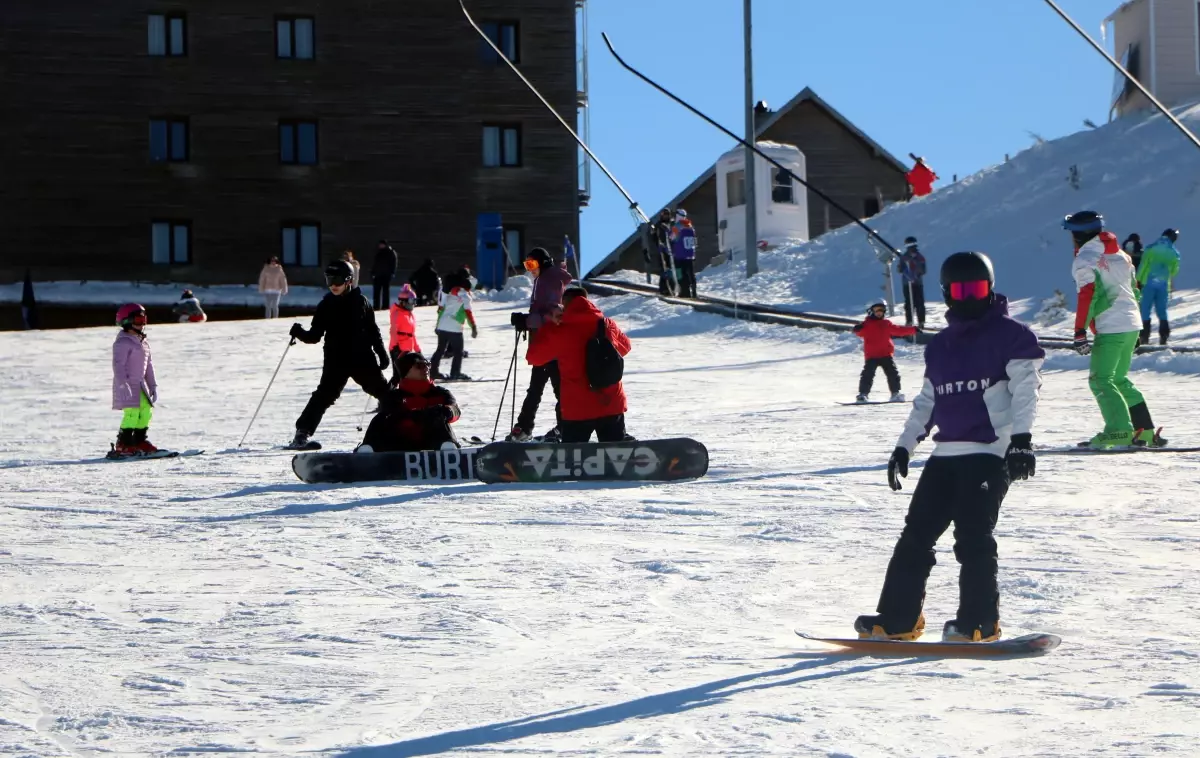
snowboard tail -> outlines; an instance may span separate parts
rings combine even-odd
[[[1055,649],[1061,642],[1061,638],[1052,634],[1036,633],[989,642],[954,642],[932,641],[928,642],[893,640],[818,637],[796,630],[796,634],[802,638],[838,647],[849,653],[877,655],[978,657],[1046,654]]]
[[[380,481],[402,481],[426,483],[450,483],[475,480],[475,458],[478,451],[472,447],[452,450],[432,450],[401,452],[356,453],[350,452],[314,452],[297,454],[292,460],[292,469],[299,479],[307,483],[346,483]]]
[[[489,444],[479,451],[475,461],[476,476],[485,483],[515,482],[538,483],[565,481],[669,481],[702,477],[708,469],[708,451],[702,443],[688,438],[597,443],[565,444],[503,442]]]

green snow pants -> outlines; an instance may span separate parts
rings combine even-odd
[[[1098,403],[1105,424],[1104,433],[1134,432],[1129,407],[1144,403],[1144,398],[1127,376],[1140,333],[1134,332],[1096,335],[1093,342],[1090,365],[1089,386]]]
[[[123,413],[120,429],[147,429],[151,420],[152,412],[152,407],[146,394],[141,392],[139,408],[126,408]]]

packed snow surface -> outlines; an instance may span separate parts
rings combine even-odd
[[[320,347],[292,346],[243,451],[234,449],[287,343],[288,320],[149,326],[161,391],[150,438],[162,447],[206,449],[204,456],[158,461],[95,462],[115,435],[119,414],[109,409],[111,328],[0,334],[0,707],[0,754],[16,757],[237,753],[398,757],[436,754],[742,756],[1044,755],[1135,756],[1200,754],[1200,507],[1195,496],[1200,456],[1185,454],[1039,458],[1036,479],[1013,486],[998,523],[1005,633],[1043,631],[1062,635],[1063,646],[1046,657],[997,660],[846,657],[794,636],[793,629],[845,636],[856,614],[871,612],[924,455],[919,452],[903,493],[888,490],[884,468],[907,407],[851,407],[862,355],[853,336],[735,322],[629,296],[599,301],[635,341],[626,365],[630,430],[643,437],[690,435],[708,444],[713,462],[707,478],[676,484],[481,485],[303,485],[289,471],[290,452],[277,450],[319,377]],[[1035,443],[1068,445],[1100,429],[1083,363],[1068,360],[1047,373]],[[1135,378],[1173,442],[1200,444],[1194,365],[1153,371],[1162,355],[1137,359]],[[464,367],[479,378],[502,378],[514,346],[506,302],[480,306],[481,332]],[[462,432],[490,437],[504,384],[454,385],[463,406]],[[955,612],[957,573],[948,535],[940,546],[925,611],[934,630]],[[354,387],[328,413],[318,435],[330,450],[353,446],[366,397]],[[920,349],[901,345],[898,356],[907,392],[918,388]],[[422,344],[432,349],[432,308],[417,309]]]

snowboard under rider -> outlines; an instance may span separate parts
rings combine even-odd
[[[292,325],[289,335],[309,345],[324,341],[324,357],[320,381],[296,423],[295,435],[289,447],[300,448],[308,445],[326,410],[335,403],[349,380],[353,379],[367,393],[379,399],[387,390],[387,381],[382,371],[391,364],[372,307],[359,288],[352,286],[353,271],[349,263],[335,260],[325,268],[325,276],[330,291],[319,303],[308,331],[299,322]]]
[[[1000,638],[997,546],[993,534],[999,510],[1011,482],[1033,476],[1036,464],[1031,436],[1041,386],[1040,369],[1045,354],[1031,329],[1008,316],[1007,299],[994,291],[995,277],[990,259],[981,252],[959,252],[947,258],[940,271],[948,326],[933,336],[926,347],[924,381],[888,464],[888,481],[892,490],[901,490],[900,477],[907,477],[910,455],[935,426],[935,447],[921,474],[908,508],[903,531],[892,555],[875,615],[859,616],[853,625],[861,638],[915,640],[922,635],[925,625],[923,610],[927,580],[935,561],[934,546],[941,535],[954,523],[954,554],[960,565],[958,614],[943,626],[943,641],[981,642]]]
[[[120,307],[116,314],[116,323],[121,329],[113,344],[112,360],[113,376],[113,409],[123,411],[116,443],[113,447],[113,454],[119,457],[130,457],[154,453],[159,450],[146,439],[153,408],[158,398],[151,350],[144,331],[147,321],[146,311],[140,304],[130,303]]]
[[[1167,443],[1156,430],[1145,400],[1127,375],[1139,340],[1142,324],[1131,259],[1119,246],[1116,236],[1104,230],[1103,217],[1095,211],[1085,210],[1066,217],[1062,227],[1071,232],[1074,244],[1073,275],[1078,291],[1073,347],[1082,355],[1090,355],[1089,386],[1099,406],[1104,422],[1104,429],[1083,445],[1096,449],[1105,449],[1135,445],[1163,446]],[[1089,327],[1095,334],[1094,342],[1087,341]]]
[[[452,392],[432,382],[430,361],[418,352],[407,352],[396,358],[395,365],[400,379],[396,386],[381,396],[376,415],[369,424],[362,444],[355,452],[417,451],[440,449],[459,446],[450,425],[460,418],[459,407]]]
[[[890,400],[894,402],[903,402],[904,398],[901,392],[901,379],[894,360],[894,347],[892,337],[903,337],[915,335],[919,329],[911,326],[902,327],[892,323],[887,317],[887,304],[882,302],[877,302],[868,307],[866,320],[853,327],[853,331],[863,342],[865,361],[859,382],[857,402],[867,402],[877,369],[883,368],[891,395]]]

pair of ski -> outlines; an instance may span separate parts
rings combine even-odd
[[[195,456],[203,454],[204,450],[190,450],[180,451],[161,449],[151,453],[139,453],[131,455],[117,453],[114,448],[109,451],[105,456],[103,460],[112,461],[129,461],[162,459],[166,458],[189,457]]]

